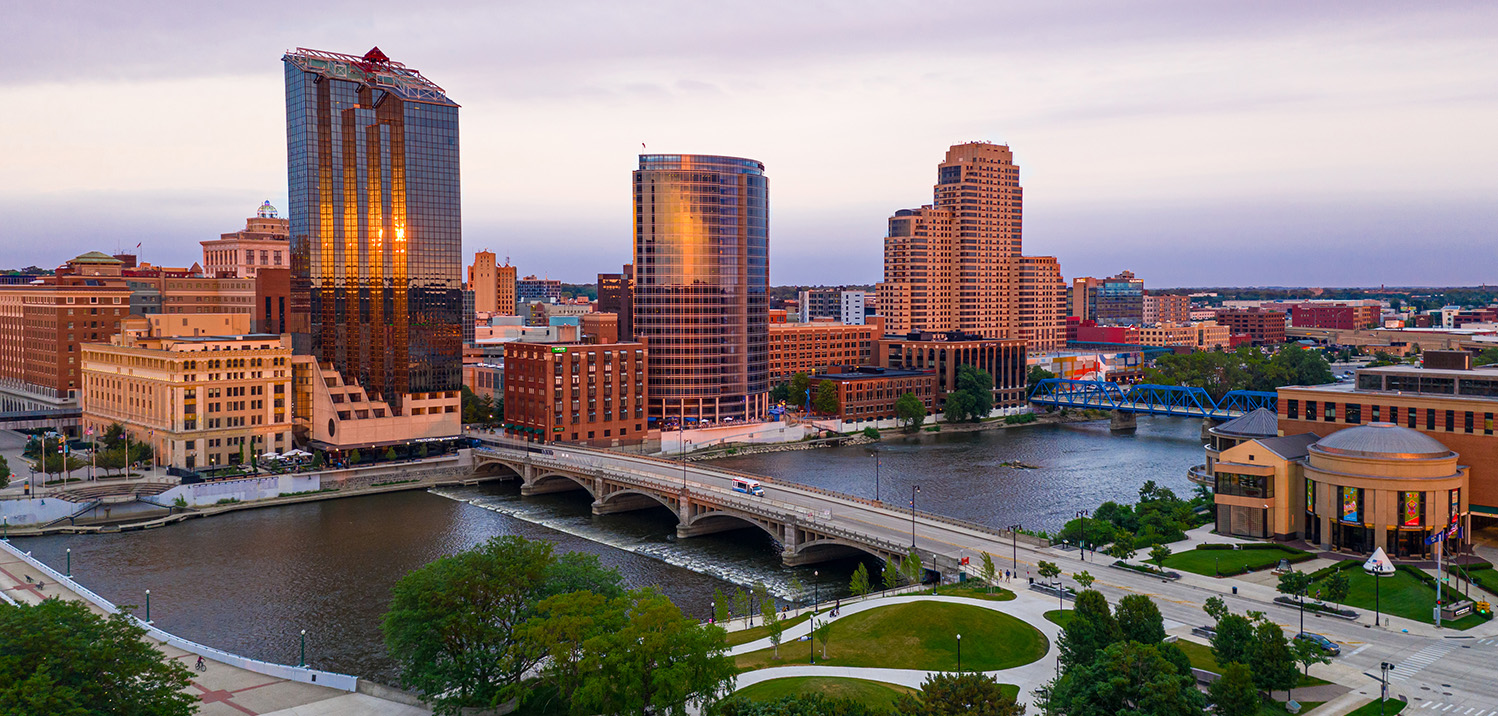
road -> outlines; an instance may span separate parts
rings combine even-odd
[[[1373,614],[1365,614],[1356,622],[1307,615],[1305,628],[1344,644],[1343,655],[1319,670],[1328,679],[1376,695],[1380,662],[1395,663],[1390,693],[1407,695],[1414,710],[1444,712],[1450,716],[1498,716],[1498,621],[1459,633],[1389,616],[1391,627],[1372,627]],[[1211,623],[1200,607],[1207,598],[1219,595],[1234,612],[1261,611],[1292,632],[1298,630],[1298,609],[1274,603],[1274,589],[1235,578],[1220,579],[1188,574],[1176,583],[1105,565],[1114,560],[1094,553],[1084,562],[1077,552],[1017,543],[1017,562],[1011,567],[1016,545],[1004,536],[977,526],[967,527],[916,514],[913,539],[920,550],[956,559],[990,553],[999,569],[1013,567],[1022,578],[1033,576],[1040,559],[1057,563],[1066,576],[1087,569],[1097,580],[1094,586],[1113,602],[1128,594],[1147,594],[1156,600],[1164,617],[1190,626]],[[912,512],[813,491],[796,485],[778,482],[765,485],[765,500],[788,504],[815,516],[817,522],[908,545],[912,535]],[[751,499],[730,490],[734,474],[695,463],[673,463],[605,451],[550,445],[556,459],[590,466],[653,474],[661,490],[686,488],[744,499]],[[514,446],[512,441],[474,435],[499,445]]]

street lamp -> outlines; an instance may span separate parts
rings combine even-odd
[[[150,599],[151,593],[149,589],[145,590],[146,602],[145,606],[146,610],[146,624],[153,624],[150,614]]]
[[[307,632],[303,628],[300,632],[301,641],[300,646],[300,654],[299,667],[306,667],[305,652],[305,639]]]
[[[961,641],[962,637],[960,633],[956,635],[957,653],[957,672],[961,674]]]
[[[1076,513],[1081,527],[1081,536],[1079,540],[1079,546],[1082,560],[1085,561],[1087,555],[1085,535],[1085,520],[1090,514],[1088,510],[1081,510]]]
[[[716,605],[715,600],[710,600],[710,614],[709,623],[715,623]]]
[[[911,510],[911,531],[912,537],[911,546],[913,552],[916,548],[916,497],[920,491],[919,485],[912,485]]]
[[[1008,526],[1011,533],[1013,554],[1012,552],[1013,567],[1014,574],[1017,575],[1017,533],[1022,529],[1022,525],[1018,524]]]
[[[1381,688],[1380,711],[1380,716],[1383,716],[1386,702],[1387,702],[1388,684],[1388,673],[1394,669],[1396,666],[1388,662],[1381,662]]]
[[[816,628],[815,609],[810,620],[809,619],[810,629],[808,639],[810,646],[810,663],[814,665],[816,653],[815,644],[815,632]]]
[[[819,570],[814,570],[813,574],[814,578],[814,605],[813,614],[814,616],[819,607]]]
[[[66,551],[67,562],[66,571],[66,576],[71,578],[71,548],[67,548]]]

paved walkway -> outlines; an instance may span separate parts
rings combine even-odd
[[[193,671],[189,691],[203,703],[198,713],[204,716],[242,716],[246,715],[321,716],[367,714],[378,716],[418,716],[429,714],[428,710],[394,703],[365,695],[273,677],[206,659],[207,670],[202,672]],[[35,604],[46,598],[84,601],[96,614],[105,615],[103,610],[8,551],[0,550],[0,590],[19,603]],[[154,646],[168,658],[180,661],[190,669],[196,664],[197,655],[151,639]],[[36,582],[45,582],[43,589],[37,589]]]
[[[1058,608],[1053,598],[1018,590],[1016,600],[998,601],[958,597],[923,595],[896,596],[853,603],[845,603],[834,621],[860,612],[885,606],[922,601],[929,601],[969,605],[1009,614],[1035,627],[1047,637],[1049,643],[1047,653],[1038,661],[1008,669],[984,672],[1002,682],[1019,686],[1021,703],[1033,700],[1034,690],[1055,677],[1060,627],[1043,617],[1044,613]],[[929,675],[936,673],[924,670],[829,666],[798,664],[749,671],[738,676],[735,688],[741,689],[756,683],[785,677],[814,676],[857,678],[901,685],[918,689]],[[781,644],[782,659],[790,659],[787,651],[799,638],[810,634],[811,624],[807,621],[787,629]],[[765,638],[734,647],[728,652],[734,656],[771,647],[769,639]]]

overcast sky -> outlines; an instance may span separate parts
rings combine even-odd
[[[0,266],[57,265],[77,253],[143,244],[146,261],[184,265],[200,258],[198,241],[240,228],[262,199],[286,207],[283,51],[298,46],[361,54],[374,45],[443,86],[461,109],[465,257],[487,247],[530,273],[583,282],[630,259],[630,175],[643,142],[653,152],[729,154],[762,160],[770,181],[772,283],[873,283],[882,277],[881,239],[891,212],[929,202],[937,164],[949,144],[982,138],[1012,146],[1025,190],[1024,253],[1059,256],[1066,277],[1134,270],[1150,285],[1438,285],[1498,282],[1498,3],[1272,2],[701,2],[221,2],[8,2],[0,53]]]

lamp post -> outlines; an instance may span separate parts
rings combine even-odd
[[[1082,560],[1086,561],[1087,552],[1086,548],[1085,531],[1085,520],[1090,514],[1088,510],[1081,510],[1076,513],[1081,527],[1081,536],[1079,540],[1079,546]]]
[[[145,590],[146,602],[145,606],[146,610],[146,624],[153,624],[150,614],[150,599],[151,593],[149,589]]]
[[[1214,577],[1220,577],[1219,557],[1216,555],[1214,555]]]
[[[815,614],[815,608],[809,621],[810,629],[808,636],[808,640],[810,645],[810,663],[814,665],[816,653],[815,642],[815,635],[816,623]]]
[[[957,672],[960,674],[962,670],[961,667],[961,641],[962,637],[960,633],[956,635],[957,653]]]
[[[911,533],[912,537],[911,546],[913,552],[916,547],[916,497],[920,491],[919,485],[912,485],[911,510]]]
[[[815,569],[813,573],[814,579],[814,603],[813,616],[815,615],[819,607],[819,571]]]
[[[710,606],[709,623],[715,623],[716,605],[715,600],[710,600]]]
[[[1019,524],[1009,525],[1012,541],[1012,549],[1013,571],[1017,576],[1017,535],[1019,530],[1022,529],[1022,525]]]
[[[300,652],[299,667],[306,667],[305,650],[305,638],[307,633],[305,629],[300,630]]]
[[[66,576],[71,578],[71,548],[66,548]]]
[[[1388,672],[1392,671],[1396,666],[1388,662],[1381,662],[1381,687],[1380,710],[1380,716],[1383,716],[1386,702],[1387,702],[1388,682]]]

